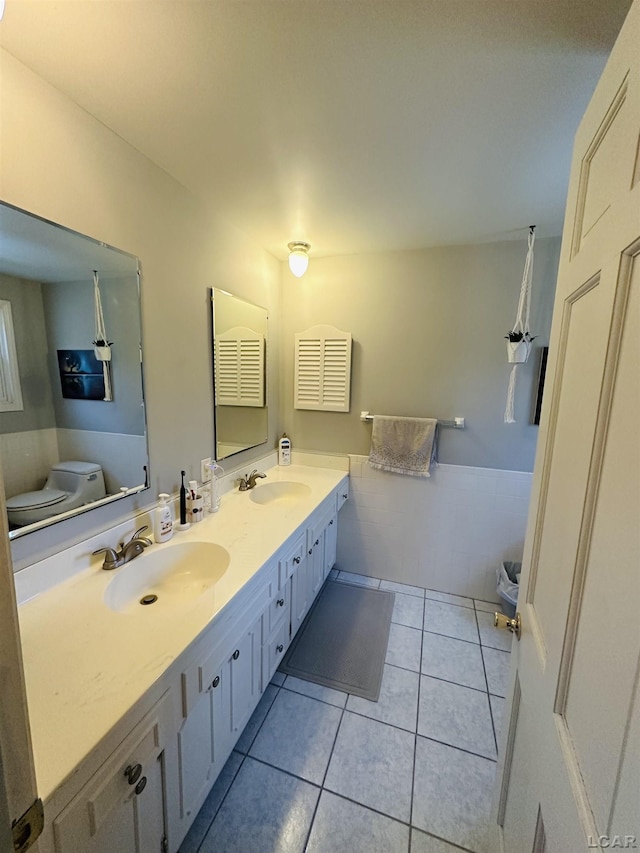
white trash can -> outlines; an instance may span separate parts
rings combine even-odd
[[[511,618],[515,617],[518,597],[521,562],[504,561],[497,571],[497,593],[504,602],[504,609],[506,614]]]

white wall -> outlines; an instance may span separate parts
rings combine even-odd
[[[350,459],[350,498],[341,511],[338,532],[337,567],[344,570],[432,589],[491,601],[496,600],[496,570],[503,560],[520,560],[522,556],[532,475],[528,473],[443,464],[432,470],[430,478],[407,477],[376,470],[368,465],[366,456],[352,455]]]
[[[1,200],[139,256],[142,273],[142,297],[144,370],[150,452],[151,490],[15,541],[12,551],[18,567],[81,539],[153,501],[159,491],[175,491],[181,467],[191,476],[198,476],[200,459],[213,454],[213,405],[208,288],[216,285],[270,309],[270,400],[268,445],[240,456],[248,462],[274,446],[278,432],[278,323],[280,292],[280,263],[234,226],[206,208],[181,185],[3,50],[0,54],[0,71],[2,75],[0,191]]]

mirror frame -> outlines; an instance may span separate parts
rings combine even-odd
[[[141,397],[142,401],[142,414],[146,460],[142,467],[144,474],[144,483],[130,487],[122,487],[119,492],[31,524],[8,531],[9,540],[14,540],[56,524],[86,513],[148,489],[150,485],[149,435],[145,394],[143,351],[142,308],[141,289],[141,273],[140,262],[137,256],[97,239],[23,209],[4,201],[0,200],[0,206],[73,236],[93,244],[101,250],[113,251],[135,262],[136,292],[139,309],[138,320],[138,341]],[[5,273],[20,278],[19,272]]]
[[[267,308],[230,292],[230,291],[213,286],[210,290],[211,318],[211,327],[210,331],[211,343],[213,398],[214,446],[214,455],[215,461],[220,462],[252,448],[260,446],[267,443],[269,439],[269,422],[268,418],[269,396],[268,370],[269,366],[269,313]],[[260,311],[264,312],[264,344],[265,348],[263,376],[264,386],[264,405],[258,408],[263,411],[265,416],[264,433],[259,440],[254,440],[253,443],[244,445],[231,453],[220,454],[218,433],[219,421],[216,399],[217,394],[216,377],[215,335],[216,329],[216,293],[226,296]]]

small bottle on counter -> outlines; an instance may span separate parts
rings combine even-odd
[[[291,464],[291,441],[284,432],[282,437],[278,443],[278,464],[281,466],[286,466]]]
[[[154,518],[154,538],[157,543],[168,541],[173,536],[173,521],[170,506],[166,503],[170,496],[166,493],[159,493],[159,504],[155,511]]]

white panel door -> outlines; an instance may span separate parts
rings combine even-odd
[[[638,674],[640,650],[640,158],[640,0],[635,1],[576,136],[542,418],[520,593],[522,637],[512,651],[512,711],[504,738],[495,809],[503,848],[508,853],[566,853],[631,845],[631,836],[640,844],[640,779]]]
[[[23,671],[15,590],[7,522],[3,476],[0,468],[0,657],[2,712],[0,716],[0,802],[0,842],[5,842],[10,828],[7,824],[7,815],[10,824],[19,819],[35,801],[37,797],[35,773],[28,717],[26,693]]]

